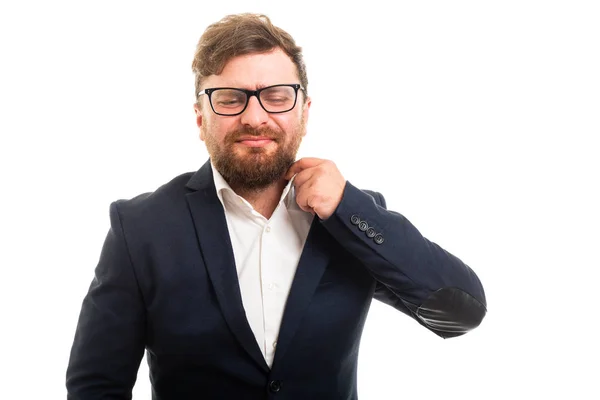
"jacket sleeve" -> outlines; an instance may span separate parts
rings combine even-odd
[[[473,270],[456,257],[422,236],[416,228],[401,214],[387,210],[383,196],[378,193],[370,194],[355,187],[347,181],[342,200],[333,215],[321,222],[343,247],[357,258],[366,267],[377,282],[374,297],[415,318],[419,323],[443,338],[459,336],[479,326],[487,311],[486,300],[482,284]]]
[[[83,301],[66,375],[67,398],[73,400],[112,399],[131,399],[139,365],[145,348],[145,309],[127,247],[116,202],[110,205],[111,227],[107,235],[93,279],[88,292]]]

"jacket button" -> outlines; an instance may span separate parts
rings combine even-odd
[[[352,215],[351,218],[351,222],[353,225],[357,225],[359,224],[361,220],[360,219],[357,215]]]
[[[269,390],[274,393],[278,392],[280,391],[282,386],[282,382],[278,380],[274,380],[269,383]]]
[[[366,232],[367,237],[372,238],[376,236],[376,231],[371,227],[369,227]]]
[[[384,242],[384,238],[381,234],[377,234],[373,239],[376,244],[380,245]]]
[[[367,223],[368,222],[362,221],[358,224],[359,231],[360,230],[364,232],[367,231],[369,227]]]

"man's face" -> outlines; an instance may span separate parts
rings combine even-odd
[[[255,96],[250,97],[247,107],[242,114],[234,116],[221,116],[214,113],[206,95],[201,96],[200,105],[195,105],[197,123],[200,129],[200,137],[206,144],[209,155],[216,168],[232,187],[248,190],[260,190],[278,181],[295,160],[298,149],[304,135],[310,104],[310,98],[304,103],[304,94],[300,89],[295,107],[288,112],[278,114],[268,113],[263,109]],[[210,88],[225,87],[255,90],[272,85],[299,83],[296,68],[290,58],[278,48],[268,53],[255,54],[236,57],[229,61],[220,75],[212,75],[206,78],[201,89]]]

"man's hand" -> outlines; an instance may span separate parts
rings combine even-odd
[[[294,163],[289,169],[285,176],[285,180],[289,180],[296,174],[294,181],[294,186],[296,190],[296,201],[301,209],[314,215],[316,214],[320,219],[324,220],[331,216],[337,207],[341,200],[346,183],[345,179],[332,161],[315,158],[302,158]]]

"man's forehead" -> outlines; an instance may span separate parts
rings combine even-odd
[[[235,57],[228,61],[220,74],[216,75],[211,75],[205,78],[203,87],[231,87],[242,88],[250,90],[257,90],[269,86],[280,84],[284,84],[299,83],[297,69],[291,59],[281,49],[276,49],[269,52],[244,55]]]
[[[263,88],[281,84],[293,84],[297,83],[297,79],[295,79],[282,82],[284,81],[262,82],[257,82],[251,83],[240,81],[235,80],[219,81],[212,81],[215,83],[210,87],[227,87],[243,89],[252,90],[258,90]]]

